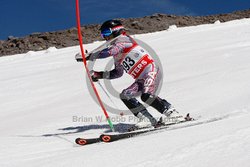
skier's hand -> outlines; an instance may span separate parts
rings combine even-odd
[[[86,60],[87,61],[91,60],[90,59],[91,54],[88,53],[88,50],[85,50]]]
[[[91,76],[93,82],[97,82],[99,79],[103,79],[103,76],[104,72],[100,72],[92,71],[90,72],[92,73]]]
[[[78,62],[82,62],[83,61],[82,56],[80,53],[77,53],[75,56],[76,61]]]
[[[76,61],[79,62],[83,62],[83,59],[81,54],[79,53],[78,52],[75,56]],[[91,54],[90,53],[89,55],[87,50],[85,50],[86,57],[86,61],[88,61],[90,60],[93,61],[90,59]]]

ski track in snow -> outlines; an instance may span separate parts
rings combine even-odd
[[[0,143],[0,167],[35,166],[39,167],[48,166],[87,166],[91,167],[108,166],[158,167],[163,166],[188,167],[219,167],[223,166],[232,167],[248,167],[250,163],[250,106],[249,102],[250,90],[250,19],[243,19],[229,22],[181,28],[173,27],[168,30],[149,34],[136,35],[135,38],[142,40],[152,47],[158,54],[164,69],[164,80],[160,96],[166,98],[182,113],[189,113],[199,120],[183,124],[175,125],[166,130],[156,132],[110,143],[100,143],[82,147],[74,144],[75,137],[94,137],[110,129],[105,121],[99,122],[96,118],[104,117],[99,106],[90,97],[86,83],[86,75],[82,64],[75,61],[74,56],[79,50],[78,46],[61,49],[51,48],[47,50],[37,52],[31,51],[25,54],[9,56],[0,58]],[[132,79],[125,75],[121,78],[111,82],[118,92],[132,84]],[[128,126],[136,121],[129,119],[129,115],[124,115],[125,121],[114,120],[116,127]],[[110,59],[97,61],[95,65],[95,70],[102,70]],[[85,45],[86,49],[92,50],[104,42],[96,42],[92,44]],[[104,102],[112,106],[98,85],[96,85]],[[115,104],[122,109],[126,109],[120,100],[114,97]],[[89,121],[73,121],[73,116],[89,118]],[[150,107],[150,112],[157,117],[161,116]],[[110,114],[112,118],[121,118],[114,114]]]

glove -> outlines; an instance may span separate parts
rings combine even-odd
[[[82,62],[83,61],[82,57],[80,53],[77,53],[75,56],[76,61],[78,62]]]
[[[89,51],[85,50],[86,57],[86,61],[93,61],[97,58],[95,57],[99,57],[97,56],[99,55],[101,51],[91,52],[93,53],[89,53],[87,52]],[[77,53],[75,56],[76,61],[78,62],[82,62],[83,61],[82,56],[80,53]]]
[[[103,79],[103,76],[104,72],[101,72],[91,71],[92,75],[91,76],[93,82],[97,82],[99,79]]]
[[[83,59],[81,54],[79,53],[78,52],[75,56],[76,61],[79,62],[83,62]],[[88,51],[86,50],[85,52],[87,56],[86,57],[86,61],[89,61],[90,60],[90,56],[92,55],[88,55]]]

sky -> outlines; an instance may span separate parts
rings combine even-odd
[[[227,13],[239,10],[250,9],[250,0],[128,0],[124,1],[110,0],[80,0],[81,24],[88,24],[101,23],[106,20],[114,18],[119,18],[140,17],[156,13],[160,13],[182,15],[200,16],[214,14]],[[35,32],[47,32],[68,29],[76,26],[75,11],[75,0],[11,0],[13,1],[5,0],[0,0],[0,40],[5,40],[9,36],[22,37]]]

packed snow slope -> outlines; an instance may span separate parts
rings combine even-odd
[[[159,167],[165,166],[182,167],[248,167],[250,163],[250,56],[250,18],[231,22],[182,28],[177,28],[173,26],[168,30],[149,34],[138,35],[134,37],[141,40],[149,45],[156,51],[163,66],[164,78],[160,95],[172,103],[183,114],[188,112],[204,124],[150,134],[106,144],[102,143],[82,147],[74,144],[74,138],[79,137],[94,137],[109,129],[100,108],[91,97],[87,87],[85,71],[82,63],[78,63],[74,60],[74,56],[79,50],[79,46],[61,49],[51,48],[45,51],[35,52],[30,51],[26,54],[0,57],[0,167],[49,167],[77,167],[81,166],[88,167],[112,166],[121,167],[131,166],[136,167],[154,166]],[[110,114],[116,127],[126,126],[136,122],[131,115],[119,116],[119,112]],[[113,80],[112,84],[117,92],[129,86],[134,81],[125,74],[122,78]],[[97,61],[95,65],[96,70],[104,69],[110,59]],[[107,105],[113,106],[100,87],[96,84],[102,98]],[[96,42],[92,44],[85,45],[86,49],[91,50],[99,46],[103,42]],[[111,97],[119,109],[126,109],[119,99]],[[154,109],[149,108],[150,112],[156,116],[160,116]]]

